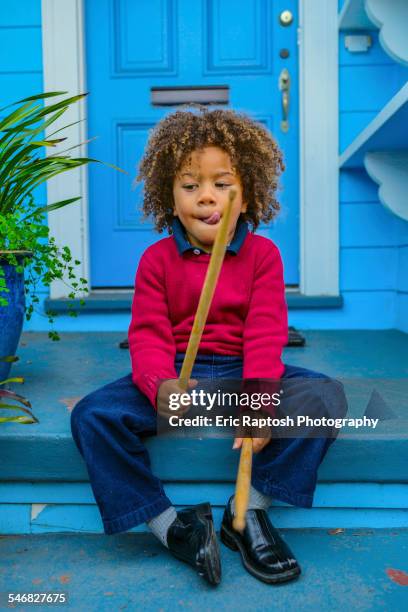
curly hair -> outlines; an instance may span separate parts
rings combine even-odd
[[[244,114],[228,110],[213,110],[197,105],[196,112],[189,110],[177,111],[167,116],[156,125],[150,136],[145,153],[140,162],[137,181],[145,181],[143,204],[142,209],[145,217],[153,216],[156,230],[161,233],[165,228],[171,233],[174,203],[173,196],[173,184],[176,174],[194,150],[200,150],[207,146],[217,146],[229,154],[232,165],[241,178],[243,189],[243,199],[248,205],[246,213],[242,213],[242,217],[256,230],[261,222],[267,223],[275,217],[280,208],[276,195],[279,174],[285,169],[280,149],[274,139],[264,127]]]

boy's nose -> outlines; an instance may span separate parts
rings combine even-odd
[[[207,204],[216,203],[214,191],[209,187],[205,188],[205,187],[200,190],[198,203],[199,202],[200,203]]]

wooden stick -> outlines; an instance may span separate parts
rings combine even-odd
[[[196,356],[216,286],[221,269],[227,245],[229,222],[231,217],[232,205],[236,195],[235,191],[231,190],[228,203],[223,215],[214,243],[209,264],[206,275],[188,344],[179,377],[179,386],[186,391]]]
[[[187,389],[192,370],[215,290],[225,254],[228,237],[228,230],[232,209],[232,205],[236,195],[236,191],[230,191],[229,200],[218,230],[212,251],[211,256],[189,340],[179,377],[179,386],[183,389]],[[234,530],[242,531],[245,527],[245,516],[249,501],[249,489],[251,480],[252,462],[252,438],[243,438],[236,488],[235,501],[235,517],[233,523]]]
[[[252,438],[244,438],[242,445],[238,472],[235,493],[235,515],[233,521],[233,528],[237,531],[241,532],[244,530],[246,522],[245,517],[249,501],[249,492],[251,480],[252,462],[252,455],[253,447]]]

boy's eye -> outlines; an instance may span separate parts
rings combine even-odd
[[[196,186],[196,184],[184,184],[182,185],[183,189],[184,189],[188,191],[193,191]]]
[[[217,188],[225,189],[232,186],[230,185],[232,184],[221,182],[217,182],[215,184]]]

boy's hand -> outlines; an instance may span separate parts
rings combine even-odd
[[[258,453],[269,443],[272,438],[272,428],[267,424],[261,427],[256,424],[251,425],[241,426],[236,429],[236,436],[234,440],[233,448],[234,450],[239,449],[242,447],[243,440],[245,437],[252,438],[253,448],[254,454]],[[245,415],[249,414],[252,418],[255,414],[251,411],[244,411],[241,415]],[[258,416],[262,414],[258,412]],[[262,437],[259,436],[262,432]]]
[[[174,394],[180,395],[188,393],[188,390],[194,388],[198,383],[198,381],[194,379],[189,380],[187,391],[179,386],[178,379],[170,379],[161,383],[161,384],[158,390],[157,399],[157,411],[162,417],[167,418],[173,415],[182,415],[189,411],[190,404],[182,405],[181,402],[177,409],[170,409],[170,396]]]
[[[252,438],[253,446],[253,451],[255,454],[261,451],[270,441],[272,436],[270,434],[269,437],[256,438]],[[233,449],[240,449],[242,446],[243,438],[235,438],[234,440]]]

